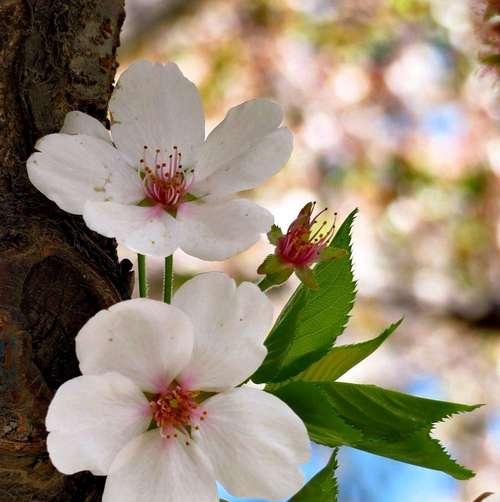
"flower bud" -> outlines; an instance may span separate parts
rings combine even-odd
[[[285,235],[278,226],[274,225],[268,234],[269,241],[276,246],[275,253],[267,256],[258,269],[258,273],[266,275],[260,286],[262,290],[280,284],[286,281],[294,271],[304,285],[312,289],[319,289],[311,266],[315,263],[343,257],[347,252],[343,249],[336,248],[329,246],[335,231],[336,212],[334,222],[330,227],[326,221],[320,223],[319,219],[327,210],[326,208],[313,216],[316,202],[309,202],[301,210],[296,218],[290,225]]]

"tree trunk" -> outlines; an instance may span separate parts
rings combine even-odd
[[[0,502],[51,501],[99,501],[103,481],[86,473],[64,477],[53,468],[46,453],[44,420],[48,404],[56,387],[79,373],[74,347],[74,337],[83,323],[99,310],[128,297],[131,285],[130,262],[118,263],[114,241],[100,237],[86,228],[81,218],[64,213],[31,186],[27,178],[25,164],[39,136],[58,131],[67,111],[78,109],[104,121],[116,66],[116,50],[124,14],[123,0],[0,0],[0,498]]]

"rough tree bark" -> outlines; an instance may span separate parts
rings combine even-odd
[[[63,382],[79,373],[74,351],[74,336],[85,321],[97,311],[130,296],[130,261],[119,265],[114,242],[100,237],[85,228],[81,218],[65,214],[31,186],[26,175],[25,163],[38,137],[59,130],[66,112],[75,109],[85,111],[104,121],[116,66],[115,55],[124,14],[123,0],[0,0],[0,502],[99,501],[103,482],[87,473],[66,477],[59,474],[50,464],[45,447],[44,415],[54,390]]]

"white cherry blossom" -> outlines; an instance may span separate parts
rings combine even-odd
[[[83,375],[67,382],[59,388],[49,408],[46,422],[49,433],[47,443],[51,461],[65,475],[88,469],[98,475],[108,475],[102,502],[217,502],[216,479],[234,496],[279,500],[292,496],[304,483],[299,466],[308,460],[310,453],[309,440],[304,424],[287,405],[276,397],[261,390],[240,385],[259,367],[266,354],[263,342],[272,324],[272,307],[266,296],[253,284],[243,283],[237,288],[233,280],[221,273],[209,273],[195,277],[180,288],[171,305],[148,299],[135,299],[120,303],[100,312],[86,323],[76,338],[77,355]]]
[[[149,255],[168,256],[179,247],[189,254],[206,260],[221,260],[245,250],[257,240],[260,234],[268,231],[274,219],[267,210],[246,199],[234,197],[237,192],[254,188],[273,175],[285,164],[291,153],[293,140],[289,129],[280,126],[283,116],[281,108],[275,103],[265,99],[253,99],[231,109],[223,121],[205,138],[205,126],[201,101],[196,88],[172,62],[165,65],[140,61],[131,65],[119,78],[109,103],[110,131],[89,115],[77,111],[67,114],[61,133],[41,137],[27,163],[28,174],[32,183],[63,210],[75,214],[81,214],[90,228],[108,237],[113,237],[133,251]]]

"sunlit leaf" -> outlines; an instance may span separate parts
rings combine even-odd
[[[398,328],[403,319],[389,326],[384,332],[374,339],[364,342],[356,344],[334,347],[328,354],[318,361],[314,363],[307,369],[295,376],[292,380],[313,381],[334,381],[371,354]]]
[[[405,462],[445,472],[458,479],[467,479],[473,476],[473,472],[459,465],[450,457],[437,440],[430,437],[430,433],[435,423],[439,422],[455,414],[474,410],[478,407],[421,398],[369,385],[361,385],[337,382],[307,382],[295,381],[277,389],[272,392],[289,405],[303,420],[313,441],[332,447],[345,445]]]
[[[302,268],[295,268],[295,272],[297,276],[303,285],[310,289],[319,290],[319,285],[315,277],[313,270],[307,267]]]
[[[337,468],[337,450],[334,450],[330,459],[326,466],[307,483],[289,502],[337,502],[338,492],[338,488],[335,476],[335,471]]]
[[[331,242],[330,247],[345,249],[346,255],[336,260],[319,263],[314,269],[314,276],[319,285],[319,290],[312,290],[302,285],[299,286],[283,310],[266,341],[268,354],[263,364],[252,377],[253,382],[280,382],[295,375],[325,355],[331,348],[335,340],[344,330],[354,301],[356,285],[352,273],[350,235],[352,225],[357,209],[347,217]]]
[[[281,237],[283,236],[283,233],[280,227],[274,224],[273,224],[270,231],[267,234],[268,239],[271,244],[276,245]]]

